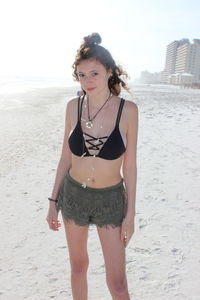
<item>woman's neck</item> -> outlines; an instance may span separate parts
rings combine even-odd
[[[90,107],[95,108],[100,108],[106,101],[111,95],[110,91],[108,90],[105,91],[101,91],[103,92],[96,95],[87,95],[85,96],[89,99],[89,103]]]

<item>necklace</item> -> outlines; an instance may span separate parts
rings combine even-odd
[[[93,117],[90,117],[89,108],[89,97],[87,97],[87,103],[88,119],[89,121],[86,122],[86,126],[87,128],[91,128],[93,127],[93,123],[92,122],[95,118],[97,115],[109,100],[111,99],[112,95],[110,92],[108,99],[107,97],[107,99],[97,112]]]
[[[94,183],[95,181],[94,173],[95,169],[94,164],[94,159],[96,156],[97,155],[93,155],[92,159],[91,168],[90,175],[91,176],[87,177],[86,181],[83,181],[81,185],[82,185],[83,188],[86,188],[88,183],[90,182],[90,181]],[[81,156],[84,157],[85,153]]]
[[[83,181],[82,184],[81,184],[83,188],[86,188],[89,182],[90,182],[94,183],[95,181],[95,162],[96,154],[93,154],[91,160],[90,171],[90,175],[86,178],[87,179]],[[83,153],[81,157],[82,157],[83,159],[86,154],[86,152],[84,152],[84,147],[85,143],[84,136],[84,132],[83,134]],[[107,102],[111,97],[109,94],[109,98],[105,101]],[[103,125],[100,125],[100,128],[103,128]],[[97,140],[97,144],[99,142],[98,138]],[[93,120],[96,115],[95,115],[92,120]],[[81,120],[85,121],[84,119]],[[85,106],[84,106],[85,108],[87,107]],[[87,128],[92,128],[90,127],[89,127]],[[100,110],[97,112],[98,113]],[[105,114],[104,117],[105,119]],[[105,106],[105,103],[104,104]]]

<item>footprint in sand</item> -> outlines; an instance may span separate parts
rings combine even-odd
[[[144,276],[139,277],[139,280],[145,280],[143,281],[149,280],[149,274],[145,273],[147,274],[142,275]]]
[[[176,248],[172,248],[174,249],[171,249],[171,251],[173,254],[177,254],[179,251],[180,250]]]
[[[49,281],[49,283],[52,283],[58,280],[58,278],[50,278]]]
[[[139,229],[142,229],[146,227],[147,225],[147,221],[142,218],[139,218],[139,223],[142,223],[139,225]]]

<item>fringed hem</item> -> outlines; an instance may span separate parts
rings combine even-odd
[[[109,229],[111,226],[113,229],[117,227],[121,227],[122,223],[123,222],[113,223],[109,223],[105,224],[96,222],[89,222],[85,223],[80,220],[75,219],[75,218],[64,215],[64,214],[61,210],[62,218],[63,216],[63,221],[66,221],[68,223],[72,223],[72,222],[79,226],[97,226],[101,228],[104,228]]]

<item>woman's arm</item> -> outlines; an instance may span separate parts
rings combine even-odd
[[[126,247],[134,232],[135,211],[136,193],[137,171],[137,163],[136,159],[137,149],[138,124],[138,109],[136,104],[127,100],[127,118],[128,122],[127,139],[127,145],[126,150],[124,156],[123,164],[122,168],[125,185],[127,196],[127,213],[123,221],[121,229],[121,239],[124,243],[125,248]]]
[[[52,199],[57,199],[62,182],[68,170],[71,166],[72,156],[68,143],[68,137],[70,133],[71,129],[71,117],[70,119],[72,108],[72,103],[73,99],[67,103],[65,118],[65,126],[63,143],[61,155],[58,165],[56,174],[55,181],[51,196]],[[54,202],[50,202],[51,205]]]
[[[136,104],[132,102],[128,101],[128,105],[127,109],[128,113],[127,120],[128,120],[127,141],[127,147],[124,155],[123,166],[122,168],[123,174],[128,200],[128,205],[127,216],[125,217],[132,219],[135,215],[136,186],[137,178],[137,156],[136,158],[137,151],[137,147],[138,125],[138,109]]]

